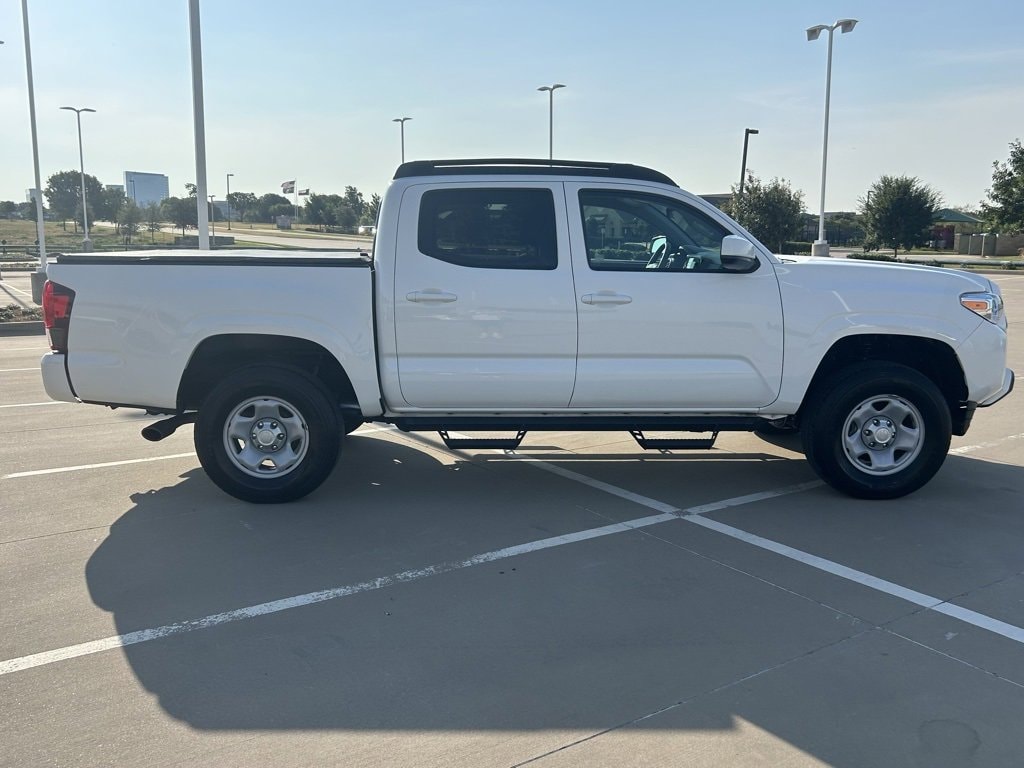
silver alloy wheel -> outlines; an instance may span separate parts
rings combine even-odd
[[[233,409],[224,424],[223,439],[227,455],[237,468],[248,475],[261,478],[282,476],[297,468],[307,453],[309,437],[308,427],[299,411],[288,402],[276,397],[254,397],[243,402]]]
[[[912,463],[920,453],[924,444],[924,421],[919,411],[910,401],[898,396],[889,394],[874,396],[865,400],[855,407],[848,416],[843,427],[843,446],[846,457],[858,470],[876,476],[891,475],[904,469]]]

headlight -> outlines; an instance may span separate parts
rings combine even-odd
[[[1004,308],[1002,297],[998,293],[990,292],[973,292],[960,295],[960,301],[963,307],[979,315],[994,324],[998,324],[1002,321]]]

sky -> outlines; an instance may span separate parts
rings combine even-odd
[[[750,140],[747,168],[764,180],[779,176],[804,193],[807,211],[819,208],[827,37],[808,43],[805,28],[849,17],[860,20],[853,32],[834,39],[826,210],[853,210],[870,185],[883,174],[916,176],[939,192],[948,206],[977,206],[991,184],[992,162],[1007,160],[1010,142],[1024,134],[1024,3],[997,1],[730,0],[726,2],[566,0],[389,0],[385,2],[201,0],[208,190],[222,199],[228,172],[232,191],[279,192],[281,182],[293,179],[314,192],[341,193],[346,185],[382,195],[400,161],[400,132],[393,118],[406,116],[406,159],[474,157],[548,157],[548,95],[536,88],[558,82],[568,86],[554,93],[554,151],[556,158],[637,163],[659,169],[691,193],[723,193],[739,181],[744,128],[760,130]],[[120,184],[125,169],[167,174],[172,196],[196,179],[187,0],[28,0],[42,182],[55,171],[79,168],[75,116],[59,106],[92,107],[98,112],[82,116],[85,170],[107,184]],[[34,181],[20,0],[0,2],[0,199],[22,200]]]

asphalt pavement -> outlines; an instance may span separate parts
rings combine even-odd
[[[9,436],[0,471],[0,761],[2,766],[617,766],[1007,766],[1024,764],[1024,408],[1019,392],[979,414],[932,483],[904,500],[867,503],[842,496],[819,483],[792,442],[726,433],[711,452],[644,452],[622,433],[531,433],[517,452],[446,450],[438,438],[369,424],[346,440],[337,470],[322,488],[300,503],[271,507],[248,505],[225,496],[206,478],[195,458],[189,426],[157,444],[138,436],[152,419],[135,412],[47,401],[37,369],[43,337],[0,338],[0,417]],[[1015,318],[1024,317],[1024,276],[999,276],[1011,317],[1010,365],[1024,372],[1024,347]]]

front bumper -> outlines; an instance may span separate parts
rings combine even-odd
[[[1007,368],[1004,373],[1003,382],[998,392],[978,404],[979,407],[988,407],[998,402],[1009,394],[1013,389],[1015,381],[1015,375],[1013,370]]]

